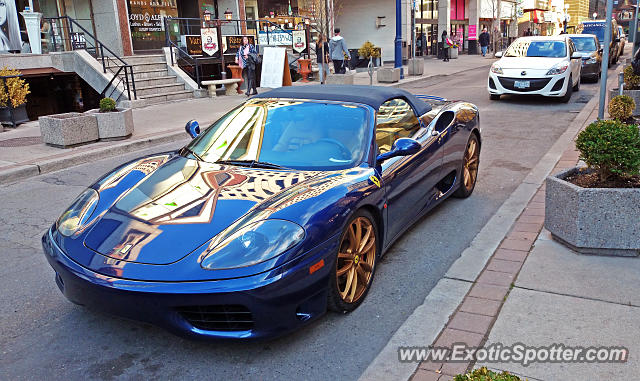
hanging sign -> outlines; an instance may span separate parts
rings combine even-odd
[[[250,44],[255,46],[255,36],[251,35],[226,35],[223,40],[225,43],[225,53],[236,53],[243,43],[243,37],[247,37]]]
[[[293,46],[293,50],[297,52],[297,53],[301,53],[306,50],[307,46],[306,35],[306,31],[304,30],[294,30],[292,32]]]
[[[218,43],[217,28],[201,28],[201,35],[202,51],[210,56],[216,53],[219,49]]]
[[[267,32],[259,31],[259,45],[284,46],[292,46],[292,34],[284,31],[271,31]]]

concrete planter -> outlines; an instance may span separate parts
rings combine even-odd
[[[636,105],[635,110],[634,108],[633,115],[635,116],[640,115],[640,90],[624,90],[623,88],[623,95],[626,95],[632,97]],[[609,100],[618,95],[619,95],[619,90],[620,89],[616,88],[615,89],[611,89],[609,92]]]
[[[126,139],[133,133],[134,129],[132,110],[127,108],[128,109],[117,109],[116,111],[108,112],[102,112],[98,109],[94,109],[86,112],[86,114],[94,115],[97,120],[99,135],[100,140],[115,140]]]
[[[336,84],[353,85],[354,83],[355,73],[347,73],[345,74],[331,74],[327,76],[325,83],[328,84]]]
[[[97,120],[94,115],[83,113],[72,112],[68,113],[39,117],[39,123],[42,139],[44,143],[56,147],[65,148],[97,141],[99,139],[98,124]]]
[[[418,76],[423,75],[424,71],[424,59],[422,58],[414,58],[408,60],[408,74],[414,76]]]
[[[377,81],[381,83],[392,83],[399,82],[400,78],[401,68],[380,68],[377,72]]]
[[[568,176],[585,169],[573,168],[555,175],[547,177],[546,182],[545,215],[545,228],[551,232],[553,237],[579,253],[588,254],[623,256],[636,256],[640,255],[640,206],[640,189],[612,188],[583,188],[563,180]]]
[[[457,59],[458,57],[459,52],[458,48],[451,47],[453,48],[449,48],[449,58],[452,59]]]

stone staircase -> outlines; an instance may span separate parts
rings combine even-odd
[[[136,55],[123,57],[127,64],[132,65],[134,75],[136,91],[138,99],[144,99],[146,104],[154,104],[177,100],[194,98],[192,90],[186,90],[184,84],[178,82],[175,75],[169,75],[166,59],[164,54],[151,54],[149,55]],[[114,72],[119,69],[114,66],[108,66],[108,70]]]

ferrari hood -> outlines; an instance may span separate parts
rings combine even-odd
[[[147,171],[148,175],[141,181],[128,189],[124,195],[110,208],[101,217],[85,238],[85,246],[101,254],[118,260],[156,265],[169,264],[180,260],[226,228],[253,208],[300,183],[318,176],[320,172],[292,171],[283,171],[226,166],[187,159],[182,157],[175,157],[157,166],[136,166],[132,170]]]
[[[549,69],[560,62],[564,61],[566,58],[558,58],[524,57],[504,57],[497,61],[497,65],[504,69]]]

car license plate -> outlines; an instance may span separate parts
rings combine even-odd
[[[522,88],[520,89],[529,88],[530,86],[530,81],[514,81],[514,87],[517,88]]]

